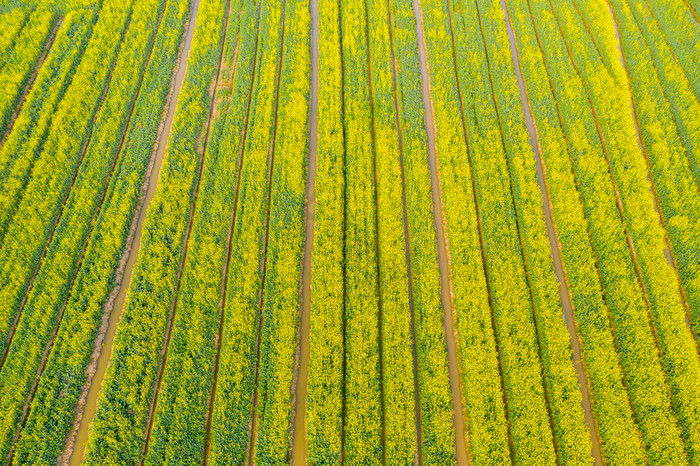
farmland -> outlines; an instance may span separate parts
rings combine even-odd
[[[0,464],[120,465],[201,464],[503,465],[700,464],[700,3],[695,0],[0,0],[0,385]]]

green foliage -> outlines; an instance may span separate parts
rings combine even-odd
[[[0,408],[6,417],[0,436],[7,439],[14,432],[41,359],[42,353],[57,322],[59,311],[66,298],[93,219],[101,204],[118,150],[122,133],[129,117],[130,105],[134,98],[155,28],[159,8],[157,1],[141,2],[135,8],[130,27],[119,53],[110,87],[93,126],[91,138],[69,197],[62,208],[60,217],[24,306],[0,376],[3,382],[0,386],[1,399]],[[16,248],[12,251],[18,255],[7,257],[9,263],[23,264],[22,254],[35,254],[45,245],[33,241],[36,237],[23,238],[18,229],[11,229],[12,236],[7,240],[6,245],[18,241],[28,249]],[[32,215],[28,208],[17,212],[22,220]],[[31,269],[23,273],[32,273]]]
[[[444,44],[451,44],[450,27],[447,6],[435,0],[421,2],[431,82],[431,96],[435,120],[437,161],[441,176],[441,199],[444,204],[446,235],[449,241],[454,305],[456,309],[456,327],[459,337],[458,357],[460,362],[463,403],[469,436],[470,453],[475,462],[487,464],[502,464],[510,462],[508,430],[499,370],[499,363],[485,273],[481,250],[471,172],[461,118],[460,104],[455,74],[453,51]]]
[[[0,134],[4,134],[11,122],[11,116],[19,101],[32,73],[35,69],[39,59],[44,52],[58,18],[54,13],[47,9],[41,8],[33,12],[29,17],[25,26],[16,37],[14,47],[2,64],[0,71],[0,87],[3,91],[2,99],[0,99]]]
[[[524,122],[515,71],[503,23],[505,18],[499,1],[479,1],[482,28],[489,58],[490,74],[503,137],[522,246],[538,332],[540,356],[542,361],[557,453],[561,464],[591,464],[591,443],[581,404],[580,388],[572,362],[572,351],[566,324],[562,316],[562,308],[558,298],[558,284],[553,267],[543,210],[543,196],[538,185],[535,159],[532,155]]]
[[[292,398],[300,304],[299,281],[304,240],[304,215],[308,142],[308,124],[310,72],[310,11],[307,1],[287,0],[286,7],[283,59],[281,70],[273,172],[271,182],[269,232],[263,305],[263,323],[259,372],[258,401],[260,416],[256,449],[257,464],[287,464],[293,407]]]
[[[18,35],[26,23],[29,13],[26,8],[15,8],[13,10],[0,14],[0,68],[5,64],[11,51],[15,44]]]
[[[105,21],[98,22],[69,87],[64,94],[58,109],[51,118],[51,123],[46,140],[40,153],[34,155],[37,159],[32,170],[31,178],[18,205],[7,230],[0,255],[0,349],[5,349],[12,322],[17,314],[23,295],[59,214],[78,168],[85,142],[89,136],[91,128],[120,45],[120,41],[131,9],[129,3],[125,6],[122,1],[119,5],[111,4],[106,5]],[[2,213],[4,220],[9,218],[8,204],[2,204]]]
[[[269,159],[274,126],[275,90],[282,35],[283,1],[261,3],[255,79],[253,85],[246,138],[244,142],[238,201],[236,205],[235,222],[232,232],[228,281],[218,375],[212,422],[210,463],[215,464],[240,464],[245,460],[251,416],[256,416],[255,430],[260,430],[259,420],[265,418],[260,406],[252,406],[253,393],[257,388],[259,401],[266,399],[264,390],[253,385],[257,359],[256,344],[261,313],[259,298],[262,286],[263,252],[268,214]],[[287,453],[280,450],[277,454],[284,459]],[[259,383],[263,377],[258,366]],[[261,341],[260,350],[264,348]]]
[[[449,375],[443,322],[444,314],[440,299],[440,279],[437,258],[436,234],[432,209],[431,186],[424,112],[422,100],[416,26],[413,10],[409,2],[392,1],[390,6],[396,65],[396,92],[402,140],[402,157],[405,181],[405,191],[412,284],[419,395],[423,461],[427,464],[455,464],[454,432]]]
[[[311,297],[309,378],[305,420],[308,445],[308,463],[313,464],[338,464],[341,460],[342,416],[344,396],[343,384],[344,368],[344,251],[345,211],[344,202],[346,189],[344,175],[345,170],[342,89],[343,82],[339,20],[339,5],[335,2],[319,1],[318,78],[318,142],[316,190],[317,200],[314,234]]]
[[[382,387],[384,402],[384,421],[386,460],[387,464],[410,465],[414,463],[417,452],[415,389],[413,370],[413,340],[411,330],[411,310],[409,306],[409,287],[406,258],[406,238],[404,234],[403,191],[401,156],[394,102],[394,91],[392,79],[392,52],[389,33],[388,14],[388,2],[384,0],[367,1],[369,54],[371,77],[372,115],[374,142],[374,175],[376,186],[377,241],[381,306]]]
[[[222,1],[201,1],[197,15],[197,25],[187,65],[187,75],[178,99],[176,114],[156,192],[147,213],[140,250],[115,343],[110,365],[103,383],[100,402],[92,424],[85,461],[89,464],[121,464],[138,461],[141,455],[147,419],[154,394],[172,299],[183,250],[183,242],[198,170],[201,149],[198,142],[205,126],[211,102],[210,85],[215,78],[222,46],[223,20],[226,10]]]
[[[179,291],[172,337],[169,347],[145,464],[159,464],[170,462],[192,464],[201,462],[204,454],[207,416],[211,394],[220,317],[221,284],[228,244],[227,238],[236,192],[238,158],[252,73],[257,11],[254,1],[231,3],[226,36],[226,49],[239,46],[239,56],[233,72],[230,97],[224,98],[217,106],[223,111],[211,128],[191,233],[188,242],[188,252]],[[233,57],[224,53],[230,59],[222,63],[222,68],[229,68]],[[228,42],[231,35],[235,40]]]
[[[61,453],[72,423],[73,414],[86,378],[85,372],[103,316],[103,307],[115,285],[115,273],[123,253],[150,159],[168,92],[182,34],[182,29],[189,10],[187,0],[174,0],[167,4],[134,108],[121,157],[120,169],[113,178],[86,248],[83,260],[66,304],[64,315],[30,409],[28,420],[17,445],[14,460],[15,464],[55,463]]]

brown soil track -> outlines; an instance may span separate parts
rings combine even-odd
[[[539,141],[538,131],[529,102],[525,85],[522,74],[515,38],[505,0],[501,0],[501,7],[504,11],[505,19],[516,76],[520,91],[521,102],[536,165],[538,183],[542,194],[542,203],[555,273],[559,284],[559,297],[569,333],[573,357],[573,363],[577,376],[579,388],[582,396],[582,405],[592,447],[592,455],[596,464],[603,464],[600,449],[600,440],[598,436],[590,399],[589,380],[582,364],[581,351],[581,346],[576,333],[576,326],[570,288],[561,256],[561,246],[557,227],[552,217],[553,206],[545,178],[546,168],[541,155],[542,151]]]
[[[150,60],[158,29],[160,26],[165,9],[164,3],[157,21],[156,26],[146,59],[144,68],[141,74],[129,111],[122,134],[121,139],[104,186],[104,190],[100,198],[97,209],[93,215],[88,232],[83,242],[75,268],[68,288],[69,292],[64,299],[57,318],[57,322],[51,334],[41,360],[40,366],[24,407],[20,425],[13,440],[13,446],[10,452],[10,460],[14,452],[14,446],[26,421],[29,412],[29,408],[44,369],[56,335],[60,327],[66,306],[70,298],[70,293],[83,261],[85,252],[105,200],[109,192],[110,183],[116,167],[121,160],[120,156],[128,131],[136,102],[138,99],[146,68]],[[25,299],[20,310],[20,315],[31,290],[31,284],[27,289]]]
[[[25,86],[25,88],[10,119],[9,123],[0,141],[0,148],[3,145],[13,129],[14,123],[22,108],[27,97],[33,86],[39,71],[40,70],[54,43],[58,33],[65,19],[61,18],[54,27],[50,36],[45,46],[45,49],[37,62],[36,66]]]
[[[117,56],[115,56],[109,75],[108,81],[100,97],[100,101],[95,110],[91,119],[92,121],[90,133],[87,137],[84,143],[80,153],[79,159],[70,182],[70,185],[62,199],[61,206],[57,215],[54,219],[52,227],[41,254],[30,279],[25,286],[24,295],[17,312],[7,339],[7,344],[0,358],[0,369],[2,368],[8,354],[11,343],[23,310],[29,296],[29,292],[38,273],[52,240],[57,226],[61,219],[64,207],[76,180],[81,166],[92,136],[92,130],[105,98],[110,87]],[[13,217],[17,207],[21,202],[20,198],[13,207],[11,217]],[[122,41],[130,23],[130,19],[122,32]],[[12,218],[8,223],[8,227],[5,232],[9,231],[9,226],[13,223]],[[0,234],[0,245],[4,238],[4,234]]]
[[[221,279],[221,300],[219,306],[220,320],[216,343],[216,353],[211,392],[208,404],[207,422],[204,455],[202,465],[207,463],[211,448],[211,430],[218,378],[220,355],[224,327],[225,309],[227,298],[228,272],[230,265],[230,259],[240,188],[240,180],[249,119],[252,93],[255,80],[258,43],[258,34],[256,38],[253,59],[253,69],[250,82],[246,110],[246,116],[243,126],[236,172],[235,194],[227,238],[226,260]],[[261,3],[258,3],[258,14],[256,31],[259,33],[259,26]],[[233,72],[229,77],[233,80]],[[238,53],[238,43],[236,50]],[[232,66],[231,70],[236,69]]]
[[[256,344],[256,360],[254,376],[253,393],[251,408],[251,424],[249,434],[248,449],[246,461],[251,466],[255,465],[255,444],[257,437],[256,427],[257,421],[258,388],[260,357],[260,346],[262,337],[263,319],[264,290],[266,281],[267,252],[269,236],[269,223],[271,202],[272,174],[274,167],[274,153],[276,141],[279,103],[279,92],[284,51],[285,26],[287,1],[285,0],[281,16],[279,52],[276,74],[275,93],[275,102],[273,112],[273,131],[269,146],[267,174],[267,204],[264,236],[261,257],[260,271],[262,275],[261,284],[258,294],[258,332]]]
[[[386,0],[388,19],[387,17],[390,43],[391,59],[392,81],[395,121],[398,135],[399,149],[399,158],[401,174],[403,220],[405,246],[405,258],[407,270],[409,304],[411,323],[412,350],[415,402],[417,459],[416,464],[423,465],[422,442],[422,432],[418,367],[413,288],[413,279],[411,263],[410,238],[406,190],[406,182],[404,160],[403,135],[398,100],[398,93],[395,50],[393,31],[393,23],[390,0]]]
[[[296,465],[306,464],[305,412],[306,408],[306,398],[308,391],[308,383],[310,348],[310,329],[312,262],[316,205],[316,190],[315,186],[317,167],[318,124],[317,120],[318,98],[318,32],[318,0],[311,0],[310,4],[311,18],[311,89],[308,130],[309,134],[308,143],[308,153],[305,222],[305,237],[301,286],[300,324],[297,341],[297,348],[293,394],[294,413],[293,418],[291,456],[291,464]]]
[[[177,102],[184,78],[199,0],[194,0],[188,27],[183,35],[183,43],[180,50],[180,56],[171,81],[168,110],[165,110],[144,183],[141,189],[142,195],[133,219],[126,247],[116,274],[116,285],[104,307],[102,324],[95,342],[90,364],[85,372],[89,375],[84,384],[80,399],[76,407],[71,435],[67,439],[62,457],[58,459],[58,464],[80,464],[86,445],[89,425],[95,413],[102,384],[111,355],[114,339],[137,258],[143,231],[143,225],[148,208],[154,196],[160,171],[165,153],[167,140],[170,134]],[[74,450],[77,441],[79,454]]]
[[[192,198],[190,202],[190,210],[188,222],[183,241],[184,247],[179,266],[173,300],[172,300],[168,325],[165,338],[165,343],[161,352],[162,360],[159,366],[158,377],[155,387],[155,391],[149,413],[145,438],[143,444],[141,464],[144,464],[147,453],[160,391],[165,368],[167,364],[167,356],[173,330],[183,271],[187,259],[189,247],[189,239],[193,225],[201,181],[203,175],[207,149],[216,106],[216,90],[220,78],[226,40],[226,35],[228,31],[228,21],[230,14],[230,0],[228,0],[224,22],[224,31],[219,62],[212,92],[209,116],[205,130],[199,163],[199,168]]]
[[[453,301],[453,288],[448,232],[444,217],[444,207],[439,159],[436,152],[436,125],[434,117],[434,104],[431,97],[430,73],[422,19],[423,15],[420,0],[412,0],[414,14],[416,25],[416,32],[421,70],[421,88],[423,100],[425,124],[428,142],[429,163],[431,175],[433,209],[437,244],[441,286],[441,298],[444,315],[444,327],[448,357],[448,367],[452,397],[453,418],[455,433],[455,444],[457,465],[471,464],[465,421],[465,408],[462,403],[461,375],[459,365],[460,356],[458,345],[459,338],[454,323],[456,312]]]

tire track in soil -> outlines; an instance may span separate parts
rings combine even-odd
[[[281,16],[281,29],[275,88],[275,103],[273,113],[273,131],[269,146],[267,174],[267,205],[265,225],[265,231],[263,239],[263,249],[261,255],[260,271],[262,275],[260,288],[258,292],[258,332],[256,344],[256,360],[254,376],[253,393],[251,408],[251,420],[246,463],[251,466],[255,465],[255,445],[257,438],[256,434],[259,372],[260,368],[260,346],[262,337],[263,319],[262,313],[266,278],[267,252],[269,236],[269,223],[271,202],[272,174],[274,167],[274,155],[276,140],[279,103],[279,92],[284,51],[285,25],[286,18],[287,0],[285,0]]]
[[[113,61],[108,80],[100,97],[100,101],[95,110],[91,119],[90,131],[81,149],[80,156],[72,177],[68,188],[62,200],[61,206],[51,228],[51,231],[46,241],[41,254],[28,283],[24,287],[23,298],[18,309],[15,318],[7,338],[7,343],[0,358],[0,369],[2,368],[8,355],[11,342],[13,338],[23,310],[29,297],[29,291],[32,287],[53,238],[53,236],[62,216],[65,205],[73,188],[91,140],[93,127],[100,112],[105,99],[110,87],[114,69],[117,61],[119,52],[117,52]],[[0,248],[4,240],[4,236],[12,225],[17,208],[23,199],[22,194],[20,194],[15,204],[10,210],[10,214],[7,226],[4,232],[0,232]],[[121,36],[120,45],[120,49],[123,42],[124,37],[130,25],[130,14]],[[29,181],[28,179],[20,193],[23,192]],[[42,147],[38,152],[44,152]]]
[[[453,293],[451,274],[449,248],[449,241],[444,216],[444,209],[438,158],[436,152],[436,125],[434,116],[428,60],[423,28],[423,15],[420,0],[412,0],[414,14],[416,25],[416,31],[421,72],[421,88],[424,107],[425,124],[428,142],[429,163],[431,175],[433,209],[438,251],[438,262],[440,273],[442,307],[444,312],[444,321],[446,344],[448,356],[448,365],[452,395],[453,418],[455,433],[456,458],[459,465],[471,464],[471,460],[468,454],[468,440],[466,436],[462,398],[457,343],[458,338],[454,323],[455,310],[452,299]]]
[[[85,373],[94,374],[85,381],[81,396],[76,408],[71,435],[67,438],[63,456],[57,462],[63,465],[80,465],[86,446],[89,426],[95,414],[102,383],[110,360],[117,328],[122,313],[127,292],[129,288],[143,233],[143,225],[148,208],[155,194],[164,156],[171,131],[179,95],[184,79],[195,26],[199,0],[193,0],[193,4],[180,52],[177,67],[172,76],[168,108],[164,113],[159,135],[155,144],[152,157],[147,170],[147,176],[141,189],[143,194],[139,202],[131,227],[126,247],[116,274],[116,284],[104,309],[100,332],[95,342],[90,364]],[[77,445],[78,452],[74,451]]]
[[[318,39],[319,30],[318,23],[318,0],[311,0],[310,4],[311,16],[311,88],[308,131],[309,131],[305,222],[305,239],[303,257],[303,266],[301,288],[301,313],[296,361],[293,402],[294,407],[291,456],[291,464],[296,465],[306,464],[306,439],[305,422],[306,398],[308,391],[310,348],[310,321],[311,305],[312,261],[316,207],[316,189],[318,130],[318,123],[317,118],[319,85],[318,70],[318,56],[319,52]]]
[[[54,28],[47,42],[44,47],[44,51],[38,61],[35,68],[25,86],[25,88],[20,98],[17,103],[14,111],[11,115],[8,125],[0,141],[0,146],[1,148],[12,131],[16,119],[22,109],[26,99],[32,89],[39,72],[54,43],[58,33],[64,22],[64,18],[60,18]]]
[[[93,215],[88,231],[80,250],[78,262],[74,268],[74,274],[70,281],[67,293],[60,308],[56,323],[42,356],[39,369],[24,406],[19,428],[15,435],[8,460],[11,460],[14,453],[14,447],[26,422],[29,413],[29,409],[44,370],[56,336],[61,324],[66,306],[70,298],[74,283],[83,262],[85,253],[90,239],[106,198],[111,195],[110,184],[116,168],[122,160],[120,156],[130,125],[136,103],[138,99],[145,74],[155,43],[157,34],[164,15],[166,3],[164,2],[155,27],[153,36],[145,62],[124,127],[118,148],[107,178],[104,184],[105,188],[99,200],[97,209]],[[31,284],[26,292],[25,298],[20,309],[21,314],[32,289]],[[61,221],[59,216],[57,223]],[[14,334],[14,329],[10,339]]]
[[[412,273],[409,231],[404,158],[403,137],[398,101],[398,92],[394,38],[392,13],[391,12],[390,0],[386,0],[388,29],[390,42],[392,79],[395,121],[398,135],[399,149],[399,162],[401,170],[401,179],[404,237],[405,241],[405,256],[407,271],[407,280],[411,326],[413,367],[415,402],[417,459],[416,464],[423,465],[422,444],[422,429],[421,418],[417,352],[413,287],[413,277]]]
[[[542,150],[539,143],[538,133],[527,95],[526,88],[522,75],[515,38],[505,0],[500,0],[501,7],[504,13],[510,45],[510,49],[520,93],[520,98],[526,125],[534,157],[536,161],[537,178],[542,196],[542,203],[554,269],[559,285],[558,290],[563,312],[568,329],[573,356],[573,363],[577,376],[579,388],[582,396],[582,404],[592,446],[591,453],[596,465],[602,465],[600,442],[590,400],[590,385],[581,358],[581,346],[576,331],[576,326],[571,295],[569,289],[568,281],[561,256],[561,246],[558,235],[558,231],[552,217],[553,208],[550,195],[546,183],[544,162],[541,155]]]
[[[208,405],[207,422],[204,455],[202,464],[207,464],[211,449],[211,430],[213,419],[213,412],[217,386],[221,346],[222,342],[228,289],[228,274],[231,252],[240,188],[240,182],[245,148],[252,96],[256,73],[257,54],[259,39],[259,30],[260,16],[262,1],[258,5],[258,12],[256,32],[256,39],[252,64],[252,73],[250,81],[246,110],[246,115],[242,131],[237,168],[234,203],[232,209],[227,239],[226,260],[221,279],[221,301],[219,305],[220,318],[218,334],[216,342],[216,355],[212,383],[212,389]],[[232,72],[229,76],[232,80],[234,76]]]
[[[165,344],[162,351],[162,360],[159,366],[159,370],[154,397],[151,404],[147,424],[146,434],[143,446],[140,465],[144,464],[151,434],[165,367],[167,363],[167,356],[173,330],[182,276],[189,249],[189,239],[193,226],[200,186],[206,160],[206,155],[212,123],[215,118],[216,100],[216,89],[218,88],[223,60],[230,13],[231,1],[228,0],[224,22],[224,31],[221,48],[219,63],[212,93],[209,116],[206,127],[199,163],[199,168],[193,196],[190,202],[190,212],[187,226],[183,240],[184,248],[179,266],[173,300],[171,306],[168,325],[165,340]]]

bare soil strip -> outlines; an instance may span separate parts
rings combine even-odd
[[[98,397],[111,355],[118,324],[120,320],[139,250],[143,233],[143,225],[148,208],[155,194],[161,169],[173,123],[179,95],[185,77],[187,60],[190,52],[198,8],[200,0],[194,0],[188,28],[180,54],[177,70],[173,76],[170,100],[164,122],[161,124],[160,131],[142,190],[143,194],[132,223],[130,234],[117,274],[118,284],[112,292],[104,310],[102,324],[99,335],[95,342],[90,364],[87,370],[88,378],[85,383],[81,397],[76,407],[76,413],[72,432],[67,441],[63,457],[59,459],[59,464],[80,464],[87,444],[89,426],[96,412]]]
[[[215,119],[216,100],[216,90],[219,84],[224,54],[224,46],[228,29],[228,22],[230,15],[230,0],[228,0],[226,8],[226,13],[224,21],[224,32],[217,73],[212,93],[209,116],[206,127],[199,162],[199,168],[192,198],[190,204],[190,210],[188,222],[183,241],[184,246],[181,260],[179,266],[173,300],[171,306],[169,320],[165,340],[165,344],[162,350],[162,360],[160,364],[154,397],[152,401],[149,413],[145,438],[143,445],[141,465],[143,464],[147,453],[160,391],[165,368],[167,363],[167,356],[175,320],[181,280],[189,249],[189,239],[193,225],[201,181],[203,174],[207,148],[212,124]]]
[[[25,88],[19,100],[15,109],[10,118],[9,123],[0,141],[0,148],[5,142],[5,141],[13,129],[14,123],[21,110],[26,99],[33,86],[39,71],[41,68],[53,45],[60,29],[64,21],[63,17],[57,22],[45,46],[45,48],[37,63],[35,68],[25,86]]]
[[[630,104],[633,114],[638,145],[645,159],[647,166],[647,179],[650,184],[650,191],[654,204],[654,208],[659,216],[659,222],[663,229],[665,243],[664,254],[667,261],[674,271],[677,279],[681,300],[681,304],[685,311],[686,315],[686,325],[691,329],[691,333],[695,334],[690,323],[690,308],[688,298],[681,281],[677,263],[668,233],[667,223],[663,212],[659,206],[660,204],[657,189],[651,175],[651,163],[648,152],[642,142],[642,137],[640,129],[639,120],[635,98],[630,84],[629,86],[630,98]],[[626,62],[621,42],[617,19],[613,10],[612,5],[608,4],[613,21],[622,66],[626,71]],[[661,351],[658,341],[657,332],[650,312],[650,322],[659,351]],[[648,309],[650,310],[647,294],[642,280],[640,271],[637,272],[643,287]],[[635,270],[638,268],[636,257],[634,257]],[[674,120],[674,126],[678,129]],[[698,335],[694,335],[696,339]]]
[[[462,401],[456,330],[454,326],[454,316],[456,312],[453,305],[452,297],[453,293],[449,255],[449,241],[444,220],[439,163],[436,152],[436,130],[431,93],[430,75],[427,60],[427,48],[425,43],[420,0],[412,0],[416,26],[416,30],[421,71],[421,87],[425,116],[425,124],[428,142],[429,163],[431,175],[433,209],[438,251],[438,263],[440,272],[441,290],[441,298],[444,314],[444,321],[450,381],[452,396],[453,417],[455,433],[456,458],[459,465],[471,464],[467,451],[467,442]]]
[[[255,465],[255,447],[257,436],[256,430],[258,406],[258,388],[260,357],[260,345],[262,337],[263,321],[262,312],[266,277],[267,254],[269,235],[269,225],[271,201],[272,177],[272,172],[274,168],[274,157],[277,129],[279,102],[279,94],[282,64],[284,52],[285,25],[287,1],[285,0],[281,16],[281,34],[276,75],[274,108],[273,113],[273,131],[269,146],[267,174],[267,206],[260,269],[262,276],[260,288],[258,294],[258,332],[256,344],[256,360],[253,389],[252,411],[247,456],[247,463],[251,466]]]
[[[309,129],[305,221],[305,239],[303,257],[303,268],[301,286],[301,310],[294,383],[294,406],[292,440],[291,457],[291,464],[296,465],[306,464],[306,442],[305,421],[306,399],[308,387],[310,348],[310,324],[311,302],[312,262],[316,206],[316,189],[315,185],[317,169],[318,124],[317,119],[319,78],[318,80],[318,36],[319,32],[318,23],[318,0],[311,0],[310,4],[311,14],[311,88],[308,129]]]
[[[403,134],[399,110],[397,90],[397,83],[396,60],[394,48],[393,23],[390,4],[390,0],[386,0],[388,17],[388,26],[390,42],[392,79],[395,121],[398,134],[399,150],[399,159],[401,170],[402,204],[405,245],[405,257],[407,270],[409,306],[411,317],[412,350],[415,402],[416,427],[417,465],[423,465],[422,444],[421,409],[418,373],[417,346],[416,342],[415,319],[413,289],[413,277],[412,273],[408,217],[403,141]]]
[[[596,465],[602,465],[602,457],[600,447],[600,440],[597,433],[590,398],[589,383],[581,361],[581,346],[576,333],[576,327],[571,296],[568,287],[568,283],[561,256],[561,245],[558,238],[558,233],[552,217],[552,204],[544,176],[544,163],[541,156],[541,148],[539,144],[536,124],[533,117],[522,76],[515,38],[506,5],[504,0],[500,0],[501,7],[504,12],[511,53],[514,64],[520,95],[521,102],[532,149],[536,162],[537,177],[542,195],[542,203],[555,273],[559,284],[559,296],[570,337],[570,341],[573,355],[573,364],[576,371],[578,382],[582,397],[582,404],[592,446],[592,455]]]
[[[218,382],[219,365],[225,318],[225,309],[227,298],[228,275],[233,237],[240,189],[240,183],[245,145],[247,138],[247,130],[249,121],[253,87],[255,81],[259,32],[260,14],[262,2],[258,4],[257,32],[253,58],[253,69],[250,81],[246,110],[246,116],[242,129],[242,133],[238,158],[237,173],[234,201],[231,213],[231,217],[227,239],[226,260],[221,279],[221,300],[219,304],[220,321],[216,345],[216,355],[212,383],[212,388],[208,404],[207,423],[203,464],[207,464],[211,449],[211,432],[214,404]],[[233,72],[228,76],[233,80]],[[236,69],[232,66],[231,70]]]
[[[86,139],[81,150],[78,163],[71,179],[70,184],[63,197],[60,209],[53,222],[50,233],[30,279],[25,288],[24,295],[7,338],[7,343],[0,359],[0,370],[4,364],[18,323],[29,296],[30,291],[51,243],[55,230],[59,223],[67,200],[74,185],[92,136],[92,129]],[[109,90],[117,57],[115,57],[107,82],[100,98],[100,102],[96,108],[91,119],[91,128],[93,127],[98,116],[105,98]],[[19,198],[12,209],[11,216],[13,216],[17,208],[21,202]],[[122,42],[130,23],[130,19],[122,32]],[[0,234],[0,245],[4,238],[4,234]],[[6,233],[13,220],[9,220],[8,227],[5,231]],[[29,181],[29,180],[23,185],[23,191]],[[110,170],[114,169],[114,163],[113,165]]]
[[[155,30],[145,62],[144,68],[141,73],[134,97],[129,110],[129,114],[125,123],[120,142],[105,183],[105,188],[98,203],[98,207],[91,220],[90,227],[82,245],[79,258],[74,270],[74,274],[70,281],[68,290],[72,290],[74,283],[83,261],[85,252],[95,225],[109,192],[110,183],[116,167],[121,160],[121,154],[128,131],[136,102],[138,98],[145,74],[152,52],[165,9],[164,3],[156,23]],[[31,388],[24,407],[20,426],[13,440],[13,444],[19,439],[20,433],[24,426],[29,412],[29,408],[42,375],[56,336],[61,324],[65,309],[70,297],[70,291],[64,299],[58,315],[56,324],[51,334],[47,345],[43,353],[38,372]],[[20,310],[21,314],[31,290],[31,285],[27,290],[25,299]],[[10,453],[10,457],[14,454],[14,444]]]

